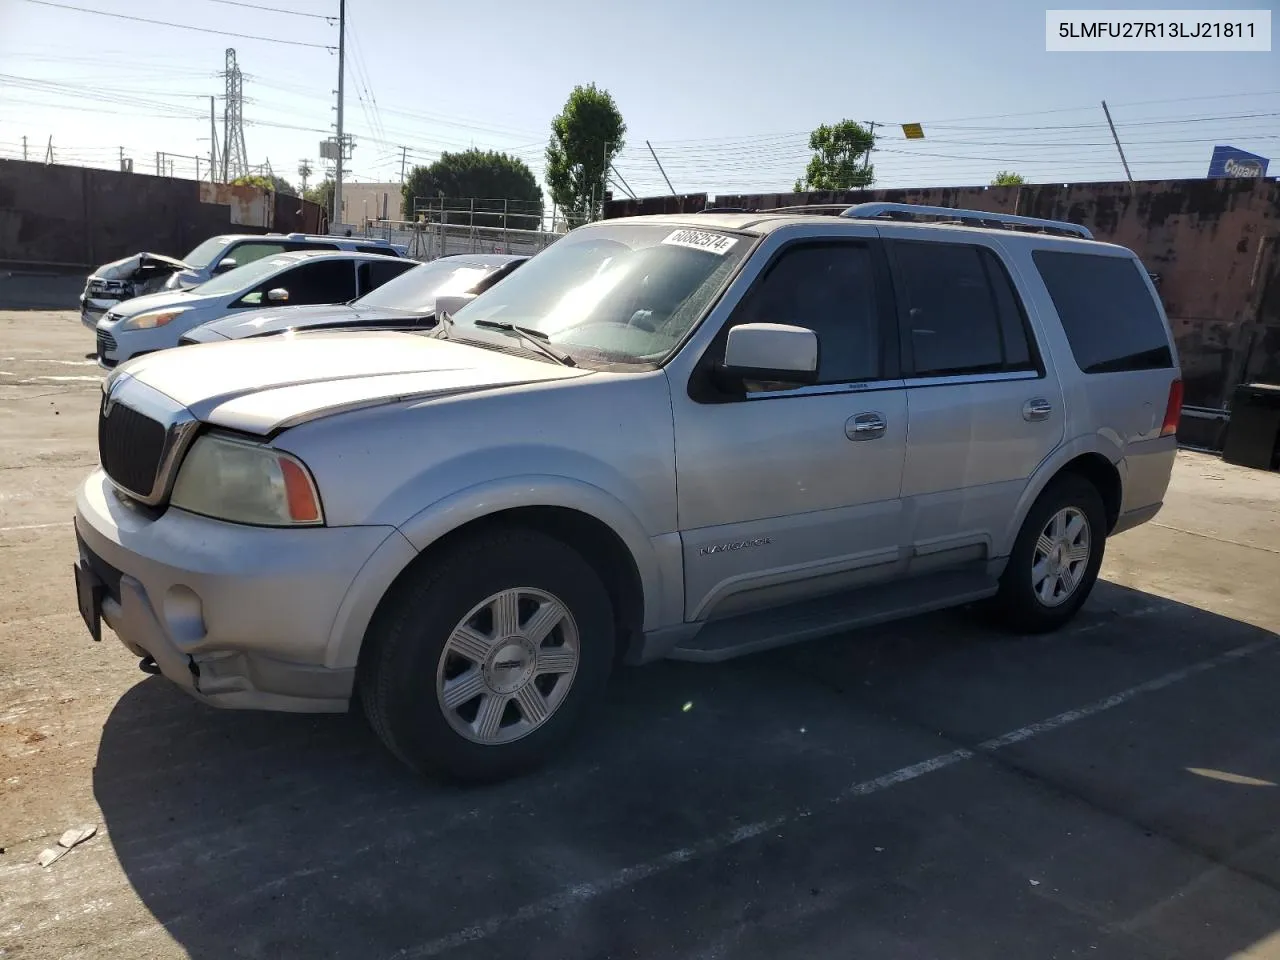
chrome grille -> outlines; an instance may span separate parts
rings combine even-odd
[[[100,462],[108,476],[119,486],[143,498],[150,498],[164,457],[167,431],[165,425],[121,403],[103,403],[99,416],[98,437]]]

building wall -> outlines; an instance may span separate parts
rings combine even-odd
[[[180,257],[209,236],[223,233],[316,232],[321,226],[321,208],[295,197],[285,197],[254,187],[219,184],[87,168],[0,159],[0,263],[83,270],[141,251]]]
[[[387,219],[400,222],[406,218],[402,214],[402,196],[400,183],[343,183],[343,192],[344,214],[342,219],[345,224],[363,224],[366,217],[370,219]],[[386,216],[383,215],[384,199],[386,206]]]
[[[1280,381],[1280,184],[1273,180],[1245,179],[1143,181],[1131,188],[1127,182],[1009,187],[974,187],[737,195],[717,195],[713,206],[758,210],[802,204],[852,204],[871,201],[901,202],[1061,219],[1089,226],[1098,239],[1133,248],[1150,271],[1160,276],[1159,288],[1181,353],[1188,405],[1223,407],[1236,383],[1259,380]],[[607,216],[663,211],[677,198],[648,198],[607,204]]]

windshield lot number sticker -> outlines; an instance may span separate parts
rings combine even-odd
[[[737,242],[736,238],[726,236],[695,229],[686,228],[677,230],[668,235],[662,242],[666,244],[681,246],[713,253],[722,256],[728,252]]]

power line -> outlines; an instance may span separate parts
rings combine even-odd
[[[207,0],[210,2],[260,11],[270,12],[324,20],[331,22],[336,18],[329,15],[302,12],[248,3],[240,0]]]
[[[98,15],[118,19],[217,35],[303,47],[330,50],[334,49],[327,45],[293,40],[289,40],[195,26],[157,20],[81,7],[44,0],[24,0],[26,2],[48,7]]]

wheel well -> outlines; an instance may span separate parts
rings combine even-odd
[[[1058,474],[1075,473],[1092,483],[1098,491],[1103,501],[1108,531],[1114,529],[1120,514],[1122,491],[1120,476],[1115,466],[1102,455],[1089,452],[1070,461],[1062,467]]]
[[[570,508],[542,506],[509,509],[472,520],[451,531],[425,548],[397,577],[380,603],[420,566],[431,562],[432,558],[462,540],[499,527],[521,527],[535,530],[559,540],[578,551],[597,573],[610,596],[617,630],[617,658],[621,660],[629,646],[640,634],[643,624],[643,586],[637,566],[625,544],[609,526],[592,516]],[[370,626],[378,619],[376,612]]]

